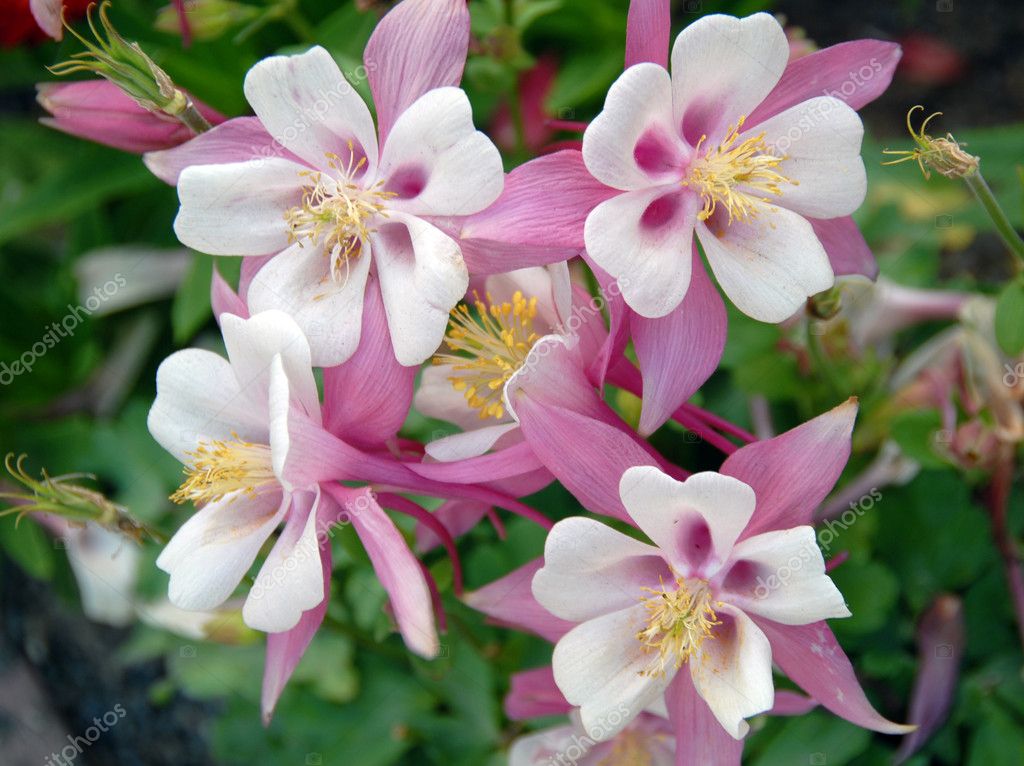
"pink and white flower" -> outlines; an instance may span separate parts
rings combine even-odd
[[[176,178],[181,206],[174,228],[181,242],[212,255],[273,256],[253,278],[244,297],[253,312],[276,308],[290,312],[309,339],[316,366],[334,366],[348,359],[359,343],[363,297],[371,270],[377,276],[397,360],[415,366],[430,356],[441,342],[450,311],[466,292],[469,277],[459,243],[439,228],[442,220],[483,210],[501,193],[504,178],[500,154],[487,137],[474,129],[470,102],[457,86],[468,43],[468,14],[464,3],[405,0],[381,22],[367,46],[365,59],[380,123],[376,128],[369,110],[327,51],[318,46],[300,55],[271,57],[256,64],[246,76],[245,93],[259,121],[234,120],[177,150],[149,155],[148,164],[161,178]]]
[[[556,616],[579,624],[556,645],[553,661],[556,681],[569,701],[580,706],[583,723],[592,736],[600,736],[610,713],[622,704],[635,714],[660,698],[682,668],[721,724],[734,738],[741,739],[749,728],[743,719],[771,709],[774,703],[770,643],[747,612],[795,626],[851,614],[828,575],[811,526],[754,535],[739,543],[739,536],[753,515],[756,500],[753,488],[737,479],[712,472],[698,473],[680,483],[652,467],[635,467],[623,474],[619,489],[626,509],[655,545],[648,545],[588,518],[571,518],[556,524],[547,538],[544,566],[532,580],[536,599]],[[789,566],[792,559],[803,562],[783,588],[758,585]]]
[[[781,80],[790,53],[783,29],[771,15],[758,14],[742,19],[718,15],[703,17],[679,33],[672,50],[672,76],[660,65],[644,61],[628,68],[610,89],[602,112],[584,134],[583,159],[591,175],[621,193],[599,204],[587,217],[584,235],[590,257],[614,278],[622,280],[626,303],[643,317],[661,317],[672,311],[684,299],[691,281],[691,243],[696,236],[722,289],[743,312],[762,321],[779,322],[791,315],[807,297],[832,285],[835,276],[826,251],[809,220],[846,217],[862,203],[867,185],[860,150],[863,128],[855,111],[838,98],[826,95],[807,99],[764,119],[758,109]]]

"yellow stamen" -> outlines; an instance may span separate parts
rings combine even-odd
[[[491,417],[499,419],[505,414],[502,399],[504,383],[522,366],[539,335],[533,330],[533,321],[537,313],[537,297],[527,298],[517,290],[509,303],[494,304],[488,293],[483,300],[474,292],[475,317],[466,304],[460,304],[451,311],[449,327],[445,342],[450,350],[464,354],[437,354],[432,363],[449,366],[453,374],[448,378],[455,389],[464,393],[467,404],[472,409],[479,410],[480,419]]]
[[[714,603],[706,581],[700,580],[687,581],[683,578],[676,578],[674,590],[668,590],[663,582],[659,589],[641,588],[652,595],[641,599],[647,612],[647,625],[635,635],[647,652],[657,651],[658,655],[643,674],[654,676],[663,675],[667,666],[671,665],[678,670],[698,649],[705,640],[713,637],[713,628],[721,624],[714,610]]]
[[[785,157],[771,153],[762,133],[740,141],[740,134],[745,118],[741,117],[719,146],[709,152],[695,162],[688,176],[681,183],[685,186],[692,186],[702,195],[704,204],[697,218],[703,221],[711,217],[720,204],[727,209],[730,224],[735,220],[742,221],[757,215],[758,202],[768,202],[782,194],[781,184],[797,185],[797,181],[790,180],[776,170]],[[706,136],[702,136],[696,148],[698,156]]]
[[[196,450],[187,453],[192,459],[192,464],[185,466],[184,472],[187,478],[170,498],[175,503],[182,504],[190,500],[195,503],[214,502],[233,492],[241,491],[254,496],[259,489],[278,482],[272,467],[270,446],[247,442],[233,432],[231,440],[200,442]]]
[[[381,190],[382,180],[365,190],[353,180],[366,163],[366,157],[361,157],[356,162],[353,142],[348,141],[349,160],[344,164],[337,154],[327,153],[328,165],[334,173],[323,173],[319,171],[301,171],[299,175],[307,179],[301,203],[285,213],[290,242],[308,242],[314,246],[321,246],[330,259],[330,277],[336,283],[343,283],[347,279],[351,260],[359,256],[363,242],[374,230],[373,219],[378,216],[386,218],[385,203],[396,194]]]

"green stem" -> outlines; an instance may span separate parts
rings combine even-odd
[[[1014,258],[1015,269],[1018,273],[1024,270],[1024,242],[1011,223],[980,172],[976,172],[962,178],[974,194],[992,221],[997,231]]]
[[[833,393],[839,397],[843,397],[843,387],[840,380],[836,376],[834,369],[826,357],[822,348],[819,336],[814,333],[814,322],[807,321],[807,341],[808,349],[815,366],[823,375]]]
[[[212,126],[209,122],[198,110],[190,100],[183,111],[176,116],[179,120],[197,135],[210,130]]]

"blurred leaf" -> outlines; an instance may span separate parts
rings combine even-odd
[[[213,257],[197,253],[193,257],[191,268],[179,288],[174,299],[171,315],[174,339],[177,344],[182,345],[192,338],[212,316],[210,295],[213,266]]]
[[[851,762],[867,748],[870,740],[870,733],[830,714],[820,711],[815,711],[807,715],[786,720],[779,732],[769,743],[760,756],[750,761],[755,766],[792,766],[796,764],[826,764],[830,766],[840,766]]]
[[[997,340],[1002,350],[1009,356],[1018,356],[1024,349],[1024,279],[1018,278],[1008,283],[999,294],[996,306],[995,323],[995,332]]]
[[[16,515],[0,517],[0,546],[25,572],[39,579],[48,580],[52,578],[55,570],[54,554],[56,542],[55,538],[51,538],[29,517],[25,517],[15,527]],[[6,507],[6,501],[1,501],[0,507]]]
[[[936,436],[941,431],[942,425],[940,413],[935,409],[902,412],[893,419],[891,426],[891,434],[906,456],[929,468],[939,468],[947,464],[937,455],[934,448]]]

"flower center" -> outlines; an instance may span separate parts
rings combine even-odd
[[[650,766],[654,763],[653,758],[647,746],[647,736],[641,733],[626,729],[615,738],[611,752],[598,762],[597,766]]]
[[[641,598],[647,613],[647,626],[635,634],[646,652],[658,651],[658,656],[644,673],[653,676],[663,675],[667,665],[672,664],[677,670],[697,651],[705,639],[713,637],[713,628],[721,624],[714,610],[714,603],[706,581],[694,580],[689,583],[683,578],[677,578],[674,583],[676,588],[670,591],[662,582],[659,589],[643,587],[643,591],[652,595]]]
[[[454,374],[448,379],[456,390],[463,392],[469,408],[479,410],[480,419],[491,417],[499,419],[505,414],[502,396],[504,384],[525,362],[531,348],[539,337],[532,327],[537,311],[537,297],[527,298],[517,290],[509,302],[494,304],[488,293],[483,301],[474,292],[476,315],[472,314],[467,304],[460,304],[451,311],[449,327],[444,343],[455,353],[435,355],[433,363],[448,365]]]
[[[740,134],[745,118],[741,117],[719,146],[712,150],[696,161],[687,177],[681,183],[696,189],[703,198],[703,207],[697,217],[703,221],[712,216],[720,204],[727,210],[730,224],[735,220],[742,221],[757,215],[757,202],[770,202],[772,198],[782,195],[781,184],[798,185],[797,181],[790,180],[776,170],[785,157],[772,154],[764,140],[764,132],[740,141]],[[696,148],[698,156],[706,136],[702,136]]]
[[[242,491],[252,496],[262,487],[277,483],[271,460],[270,446],[243,441],[234,431],[231,440],[200,442],[196,450],[187,453],[192,459],[191,464],[185,466],[186,479],[179,488],[170,498],[175,503],[182,504],[190,500],[195,503],[216,501],[233,492]]]
[[[284,216],[289,232],[289,241],[321,246],[330,260],[330,275],[334,282],[343,283],[347,279],[350,260],[359,256],[363,240],[373,231],[372,219],[377,216],[386,217],[385,202],[396,195],[381,189],[383,181],[379,181],[368,188],[363,188],[354,181],[354,177],[366,163],[366,157],[355,158],[354,146],[351,140],[348,144],[349,159],[345,164],[337,154],[327,153],[328,166],[335,172],[301,171],[299,175],[306,179],[301,203],[287,211]]]

